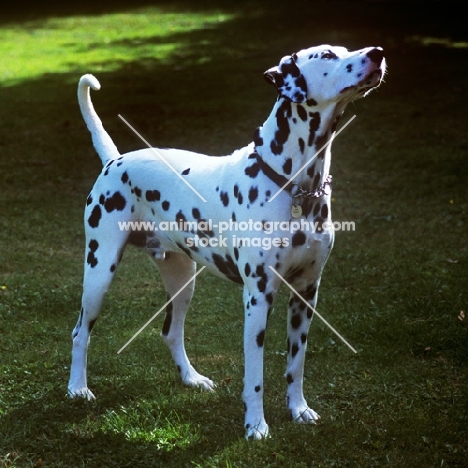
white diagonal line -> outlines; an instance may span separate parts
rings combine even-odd
[[[120,354],[139,334],[159,315],[178,295],[182,292],[184,288],[190,284],[196,277],[199,274],[206,268],[206,266],[202,266],[199,271],[194,274],[173,296],[160,308],[157,313],[153,315],[153,317],[146,322],[135,334],[116,354]]]
[[[137,130],[123,117],[119,113],[118,116],[137,136],[157,155],[176,175],[196,194],[199,198],[205,202],[207,201],[191,184],[178,173],[176,169],[171,166],[162,156],[161,153],[156,150]]]
[[[331,136],[327,143],[322,146],[314,155],[314,156],[305,163],[288,181],[288,182],[283,185],[268,201],[269,202],[274,201],[272,200],[281,193],[295,178],[301,172],[319,155],[321,151],[327,147],[331,140],[333,138],[339,135],[351,122],[357,116],[355,115],[349,119],[347,123],[343,125],[343,127]]]
[[[317,312],[315,308],[308,303],[290,284],[271,266],[268,267],[287,285],[289,289],[295,293],[297,297],[303,301],[307,307],[309,307],[313,312],[315,314],[346,344],[354,353],[358,353],[339,333],[334,327],[330,324]]]

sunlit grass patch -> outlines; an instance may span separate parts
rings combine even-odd
[[[160,451],[169,451],[177,448],[181,449],[189,447],[199,440],[200,436],[198,427],[186,421],[182,422],[176,412],[161,417],[158,406],[147,401],[141,401],[134,406],[120,406],[115,409],[106,410],[101,416],[88,416],[85,422],[81,421],[69,427],[66,431],[80,437],[91,438],[96,433],[108,434],[122,437],[126,440],[141,443],[151,443],[153,449]]]
[[[205,28],[230,20],[232,15],[217,12],[189,13],[172,13],[164,12],[157,8],[145,8],[123,13],[118,13],[89,16],[74,16],[62,18],[49,18],[18,24],[10,23],[0,28],[0,51],[3,65],[0,71],[0,83],[10,86],[27,79],[36,78],[47,73],[64,73],[82,69],[92,65],[93,71],[105,71],[116,70],[125,64],[136,60],[155,59],[164,60],[184,45],[183,34],[187,32]]]

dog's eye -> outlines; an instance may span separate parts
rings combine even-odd
[[[334,53],[330,51],[325,51],[327,52],[323,52],[321,56],[322,59],[335,59],[338,57]]]

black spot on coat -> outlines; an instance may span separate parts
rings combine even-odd
[[[321,211],[321,216],[323,219],[327,219],[329,211],[328,209],[328,205],[326,203],[322,206]]]
[[[257,344],[259,347],[263,347],[264,343],[265,334],[265,330],[262,330],[257,336],[256,338]]]
[[[289,119],[291,116],[291,103],[285,99],[278,108],[276,113],[277,129],[275,133],[274,140],[271,142],[270,147],[273,154],[278,155],[282,153],[284,145],[287,141],[289,137],[290,133]]]
[[[111,212],[115,210],[120,211],[121,211],[125,208],[126,204],[126,200],[125,199],[120,192],[116,191],[111,197],[106,199],[104,203],[104,206],[107,212]]]
[[[91,266],[89,267],[94,268],[98,263],[98,261],[95,255],[96,250],[98,249],[99,245],[97,241],[93,239],[89,242],[88,246],[90,250],[89,250],[87,258],[87,263]]]
[[[95,205],[88,220],[88,223],[90,227],[94,228],[98,227],[102,214],[102,213],[101,209],[99,205]]]
[[[88,246],[90,250],[94,252],[98,249],[99,245],[97,241],[93,239],[89,242]]]
[[[239,284],[243,284],[243,282],[236,264],[230,255],[226,255],[226,257],[222,257],[222,256],[213,252],[212,258],[215,265],[222,274],[228,279]]]
[[[303,106],[299,105],[297,106],[297,110],[298,116],[299,116],[301,120],[305,122],[307,119],[307,112],[306,110]]]
[[[171,324],[172,322],[173,304],[171,301],[166,308],[166,312],[165,319],[163,324],[162,333],[165,336],[167,336],[170,330]],[[168,295],[167,294],[167,298],[168,302],[170,300],[170,296]]]
[[[249,193],[248,197],[250,202],[252,203],[257,199],[258,195],[258,188],[256,187],[251,187],[249,191]]]
[[[294,343],[291,348],[291,354],[292,358],[294,358],[299,350],[299,347],[297,343]]]
[[[259,277],[260,278],[257,282],[257,286],[259,291],[263,293],[264,292],[265,292],[268,279],[268,277],[266,273],[265,272],[263,264],[259,265],[258,265],[255,272],[255,276]]]
[[[159,201],[160,199],[160,195],[161,195],[159,190],[147,190],[145,196],[146,196],[146,200],[149,202]]]
[[[321,135],[318,136],[316,140],[316,147],[319,149],[323,147],[329,140],[329,136],[327,132],[325,134]],[[319,157],[322,157],[323,159],[324,152],[319,153]]]
[[[220,198],[224,206],[227,207],[229,203],[229,197],[227,192],[221,191],[220,194]]]
[[[314,142],[315,138],[315,134],[319,127],[321,122],[320,113],[316,112],[310,114],[309,129],[309,133],[308,146],[312,146]],[[317,143],[316,147],[320,148],[321,146]]]
[[[256,178],[260,170],[260,165],[259,167],[258,163],[254,163],[253,165],[246,168],[245,170],[245,174],[250,177],[252,178]]]
[[[300,153],[304,153],[305,145],[305,143],[303,139],[301,138],[299,138],[298,142],[300,151],[302,152]]]
[[[302,231],[298,230],[300,231],[295,232],[292,238],[292,246],[295,247],[305,244],[306,240],[306,236],[303,231]]]
[[[186,217],[181,210],[179,210],[175,217],[175,221],[180,224],[182,224],[186,222]]]
[[[302,319],[300,314],[294,314],[291,318],[291,324],[292,328],[297,330],[301,325],[302,323]]]
[[[288,157],[283,165],[283,170],[286,175],[287,175],[291,174],[292,168],[292,159]]]

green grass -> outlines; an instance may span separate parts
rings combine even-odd
[[[156,3],[152,7],[139,2],[131,6],[62,4],[59,8],[31,6],[27,13],[5,12],[0,20],[0,53],[4,61],[0,73],[0,266],[0,467],[308,467],[464,467],[468,458],[468,318],[467,294],[468,270],[468,179],[466,123],[466,29],[462,19],[439,5],[421,8],[375,3],[250,2]],[[358,118],[335,140],[332,163],[334,219],[355,221],[356,232],[339,232],[321,284],[318,309],[359,352],[355,356],[316,318],[311,329],[305,375],[305,392],[311,406],[323,417],[315,428],[291,424],[284,403],[285,337],[287,290],[280,293],[268,327],[265,352],[265,409],[273,438],[256,443],[244,441],[242,394],[243,377],[241,287],[201,273],[187,322],[187,350],[196,368],[216,381],[217,392],[210,394],[181,386],[168,352],[159,337],[163,319],[158,319],[120,355],[116,353],[166,300],[160,280],[146,254],[129,247],[93,333],[89,362],[89,385],[98,397],[97,402],[71,401],[66,397],[72,332],[80,305],[84,235],[82,225],[83,204],[100,167],[76,103],[76,85],[82,73],[95,73],[103,88],[92,96],[98,112],[121,152],[143,146],[116,116],[121,113],[155,145],[186,148],[221,155],[250,142],[254,129],[265,120],[274,100],[274,90],[263,82],[262,72],[296,49],[327,42],[355,48],[370,45],[383,45],[390,67],[384,86],[346,111]]]
[[[17,23],[8,24],[0,30],[0,41],[5,52],[4,59],[7,64],[0,74],[0,79],[4,85],[10,86],[51,73],[67,73],[72,71],[78,73],[85,68],[90,68],[95,72],[118,70],[135,61],[141,66],[156,59],[163,61],[183,48],[183,43],[176,37],[187,32],[211,27],[229,20],[231,15],[219,12],[182,14],[175,12],[168,12],[161,8],[145,8],[134,9],[131,14],[125,13],[112,13],[100,15],[75,15],[67,17],[38,19]]]

